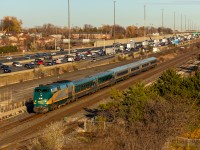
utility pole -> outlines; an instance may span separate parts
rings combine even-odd
[[[175,11],[174,13],[174,35],[175,33]]]
[[[187,29],[186,28],[187,24],[186,26],[186,14],[185,17],[185,33]]]
[[[144,40],[145,42],[146,32],[146,5],[144,5]]]
[[[70,47],[71,43],[70,42],[71,38],[70,27],[70,1],[68,0],[68,31],[69,29],[68,36],[68,41],[69,39],[68,48],[68,52],[70,55]]]
[[[181,15],[181,33],[182,31],[182,13]]]
[[[114,29],[113,33],[114,39],[114,50],[115,48],[115,43],[116,45],[115,40],[115,5],[116,1],[112,1],[114,2]]]
[[[164,32],[163,26],[164,28],[163,23],[163,8],[162,11],[162,33],[164,33],[163,30]]]
[[[1,21],[1,25],[2,31],[3,33],[3,18]]]

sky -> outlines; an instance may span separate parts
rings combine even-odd
[[[174,25],[174,11],[175,13],[175,28],[180,30],[181,26],[181,13],[182,15],[182,25],[183,31],[185,28],[185,15],[186,17],[186,23],[188,27],[188,20],[196,26],[200,26],[200,0],[116,0],[115,5],[115,23],[124,27],[131,25],[144,26],[144,4],[146,7],[146,26],[151,26],[158,27],[162,26],[162,8],[163,10],[163,21],[164,27],[169,27],[173,29]],[[41,26],[44,24],[50,23],[60,27],[68,26],[68,0],[0,0],[0,19],[3,19],[4,16],[13,16],[17,18],[22,20],[24,28],[28,28],[32,27]],[[72,27],[75,26],[83,27],[84,24],[90,24],[94,26],[98,27],[104,24],[114,25],[114,0],[70,0],[70,23]]]

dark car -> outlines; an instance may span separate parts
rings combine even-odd
[[[43,56],[41,55],[43,54],[37,53],[35,54],[35,58],[39,58]]]
[[[25,64],[24,67],[28,69],[32,69],[35,68],[35,65],[30,63],[29,64]]]
[[[44,65],[51,66],[55,64],[53,61],[48,61],[44,63],[46,64]]]
[[[11,71],[11,69],[9,68],[5,68],[4,71],[4,73],[10,73]]]
[[[31,55],[27,55],[26,54],[25,59],[31,59]]]
[[[39,58],[35,58],[35,62],[41,61],[43,59]]]
[[[74,60],[76,61],[80,61],[80,57],[76,56]]]
[[[7,65],[2,65],[1,68],[3,70],[7,68],[9,68],[9,66]]]

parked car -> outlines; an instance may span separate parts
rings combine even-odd
[[[13,62],[12,65],[16,67],[22,67],[22,64],[21,63],[16,61],[17,62]]]
[[[11,69],[9,67],[4,69],[4,73],[10,73],[11,71]]]

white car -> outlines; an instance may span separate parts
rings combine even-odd
[[[12,65],[16,67],[22,67],[22,64],[19,62],[13,62]]]
[[[56,54],[57,53],[53,52],[52,51],[51,56],[55,56]]]
[[[12,58],[12,56],[7,56],[6,59],[11,60]]]
[[[93,56],[90,54],[85,55],[88,57],[89,57]]]

